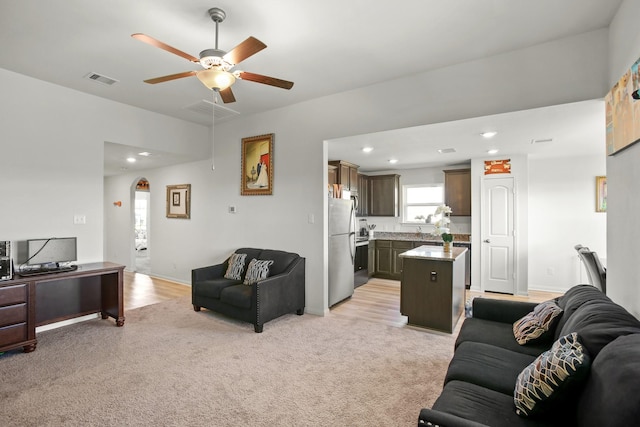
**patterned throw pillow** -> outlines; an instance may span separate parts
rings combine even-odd
[[[514,336],[517,342],[521,345],[536,341],[540,342],[549,338],[553,335],[554,329],[563,311],[553,300],[538,304],[533,311],[517,321],[513,325]]]
[[[561,412],[560,408],[575,394],[576,389],[580,387],[588,374],[592,359],[579,341],[578,334],[574,332],[558,339],[549,350],[539,356],[518,375],[514,391],[514,401],[517,414],[524,417]]]
[[[270,266],[275,262],[271,260],[262,260],[252,259],[249,264],[247,268],[247,273],[245,277],[244,284],[246,285],[250,285],[268,277],[269,273]]]
[[[224,276],[225,278],[235,280],[241,280],[243,271],[244,271],[245,261],[247,254],[234,253],[229,257],[228,267]]]

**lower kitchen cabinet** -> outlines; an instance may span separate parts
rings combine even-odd
[[[413,248],[413,243],[408,241],[375,240],[375,264],[376,268],[374,273],[375,277],[397,280],[401,280],[402,268],[402,259],[397,255]]]
[[[376,265],[375,240],[371,240],[369,241],[368,250],[368,277],[370,278],[375,274],[376,270]]]

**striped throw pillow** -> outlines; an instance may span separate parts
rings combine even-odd
[[[245,261],[247,254],[234,253],[229,257],[228,267],[224,276],[226,279],[237,280],[242,280],[242,274],[244,270]]]
[[[274,261],[270,260],[262,260],[252,259],[247,267],[247,271],[244,282],[245,285],[250,285],[264,279],[268,277],[270,268]]]

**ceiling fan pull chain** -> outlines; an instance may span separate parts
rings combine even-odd
[[[212,137],[212,146],[211,144],[212,152],[212,157],[211,162],[212,170],[215,170],[215,106],[217,103],[217,90],[212,90],[213,96],[213,102],[214,102],[212,106],[212,127],[211,131]]]

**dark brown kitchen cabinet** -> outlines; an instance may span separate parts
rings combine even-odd
[[[354,192],[358,192],[358,170],[359,166],[352,163],[340,160],[335,161],[329,161],[329,166],[336,166],[336,183],[342,185],[343,190],[348,190]]]
[[[407,241],[375,240],[375,276],[377,277],[396,280],[400,280],[402,273],[402,258],[399,257],[400,254],[413,248],[413,242]]]
[[[337,167],[332,165],[328,165],[328,184],[331,185],[336,184],[338,183],[337,178]]]
[[[368,198],[369,184],[369,176],[362,174],[358,174],[357,178],[358,182],[358,197],[359,201],[356,213],[357,216],[368,216],[369,212],[368,204],[369,196]]]
[[[368,207],[369,209],[368,216],[382,216],[399,217],[399,212],[400,196],[399,181],[400,175],[392,174],[388,175],[369,175],[368,180],[369,191],[368,194]]]
[[[452,208],[452,216],[471,216],[471,169],[457,169],[455,170],[444,170],[445,178],[445,204]]]
[[[375,251],[376,245],[375,246],[376,241],[375,240],[371,240],[369,241],[368,250],[368,275],[370,279],[375,273],[376,271],[376,255]]]

